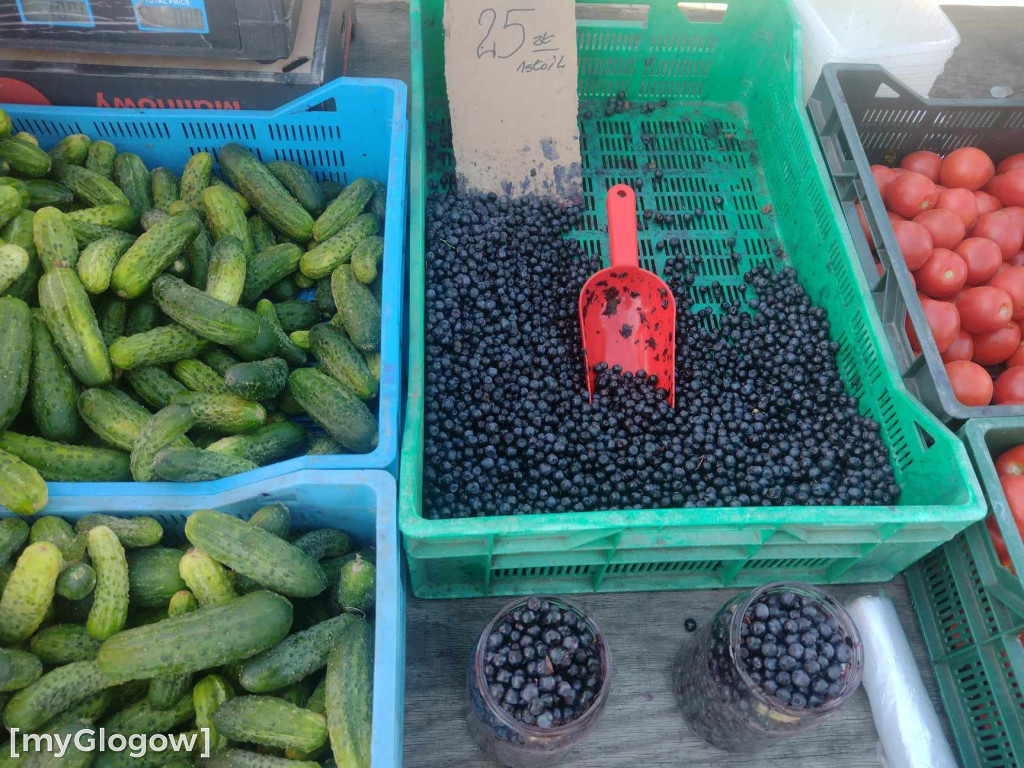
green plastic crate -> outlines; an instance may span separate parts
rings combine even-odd
[[[721,281],[729,301],[738,301],[742,274],[756,263],[792,264],[812,299],[828,311],[843,377],[864,410],[879,422],[903,491],[899,505],[888,507],[786,507],[629,510],[433,521],[422,517],[424,336],[424,216],[429,183],[447,184],[452,160],[441,156],[428,168],[428,142],[443,146],[450,129],[443,68],[443,0],[411,0],[412,99],[410,377],[401,465],[400,520],[415,595],[438,598],[527,593],[653,590],[753,585],[781,577],[823,583],[887,580],[984,515],[984,503],[962,444],[905,392],[864,282],[855,268],[852,249],[802,105],[799,26],[789,3],[776,0],[735,0],[720,20],[690,20],[669,0],[631,7],[629,19],[609,19],[624,7],[604,0],[577,4],[581,113],[621,90],[633,101],[668,101],[651,115],[627,114],[602,122],[597,133],[583,118],[584,226],[575,233],[592,254],[603,255],[606,238],[603,197],[611,184],[645,178],[638,205],[666,211],[706,210],[704,233],[691,231],[682,248],[705,258],[693,294],[700,307],[709,283]],[[666,257],[654,249],[653,231],[641,233],[641,264],[657,272]],[[666,178],[660,185],[652,185],[647,160],[656,159]],[[732,234],[743,260],[735,264],[725,241]],[[785,245],[786,260],[772,255],[777,242]],[[640,140],[640,132],[655,136],[648,151]]]
[[[1005,540],[1016,574],[1000,564],[984,522],[975,524],[907,571],[908,583],[949,720],[964,765],[994,768],[1018,768],[1024,764],[1024,649],[1020,637],[1024,630],[1024,547],[996,473],[993,458],[1012,446],[1024,444],[1024,417],[972,419],[958,433],[967,446],[993,516]]]

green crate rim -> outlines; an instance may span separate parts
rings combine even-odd
[[[920,422],[929,425],[931,438],[947,443],[963,481],[967,497],[959,504],[846,507],[842,506],[672,509],[641,510],[620,510],[430,521],[422,516],[417,462],[423,451],[424,313],[424,250],[426,183],[426,123],[421,0],[410,0],[410,18],[412,103],[411,109],[409,383],[406,420],[401,456],[399,521],[408,555],[415,558],[415,540],[444,536],[489,537],[554,534],[572,535],[598,529],[656,530],[668,526],[709,527],[709,520],[714,520],[714,527],[740,527],[754,525],[819,524],[825,529],[834,526],[892,525],[895,529],[909,523],[948,524],[952,534],[985,515],[985,502],[963,446],[941,422],[912,398],[904,386],[890,348],[882,341],[886,337],[865,281],[854,263],[856,251],[847,229],[841,225],[842,215],[809,121],[803,109],[800,26],[789,0],[783,0],[793,20],[793,107],[800,121],[802,138],[830,202],[836,235],[856,277],[856,299],[872,333],[888,392],[914,410]],[[588,0],[593,3],[616,4],[614,0]]]

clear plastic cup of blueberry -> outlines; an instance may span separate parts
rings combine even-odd
[[[551,596],[535,596],[508,603],[483,631],[469,660],[467,672],[468,721],[472,737],[488,758],[507,768],[541,768],[558,765],[564,755],[592,730],[607,702],[610,687],[611,659],[605,637],[593,621],[568,600]]]
[[[776,582],[735,597],[681,647],[673,668],[673,689],[682,714],[696,734],[716,747],[733,752],[757,753],[779,741],[812,727],[840,708],[860,685],[863,665],[863,646],[853,621],[840,604],[824,592],[804,583]]]

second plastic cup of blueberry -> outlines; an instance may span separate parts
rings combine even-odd
[[[683,715],[697,735],[716,747],[733,752],[756,752],[813,726],[841,707],[860,685],[863,662],[863,646],[853,621],[840,604],[824,592],[804,583],[771,583],[732,599],[680,649],[673,670],[673,689]]]
[[[550,595],[518,599],[503,607],[483,631],[470,657],[467,672],[468,724],[474,741],[488,758],[507,768],[543,768],[560,764],[562,758],[592,730],[606,704],[610,688],[611,658],[605,638],[596,624],[571,602]]]

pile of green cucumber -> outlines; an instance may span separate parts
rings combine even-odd
[[[47,153],[29,133],[12,134],[11,119],[0,110],[0,505],[22,514],[32,514],[46,505],[45,481],[201,481],[224,477],[306,453],[365,453],[377,446],[376,412],[380,374],[382,229],[387,195],[382,184],[359,177],[346,186],[316,181],[303,167],[288,161],[263,162],[238,143],[220,147],[217,160],[226,181],[214,174],[214,158],[204,151],[193,155],[177,178],[168,168],[147,168],[138,155],[118,152],[114,144],[79,134],[65,136]],[[323,427],[309,433],[294,420]]]
[[[88,515],[73,525],[55,516],[39,517],[31,526],[21,517],[0,518],[0,768],[21,764],[9,757],[8,732],[63,734],[104,727],[107,734],[168,734],[210,728],[212,757],[200,760],[204,739],[196,739],[193,750],[153,755],[141,763],[126,752],[83,752],[72,744],[64,757],[39,754],[22,757],[25,765],[73,768],[149,765],[224,768],[312,768],[324,763],[357,768],[370,767],[372,711],[373,626],[376,586],[374,550],[355,551],[347,533],[330,527],[293,535],[289,509],[280,503],[258,509],[247,521],[214,510],[194,511],[185,524],[186,548],[172,546],[157,519]]]

